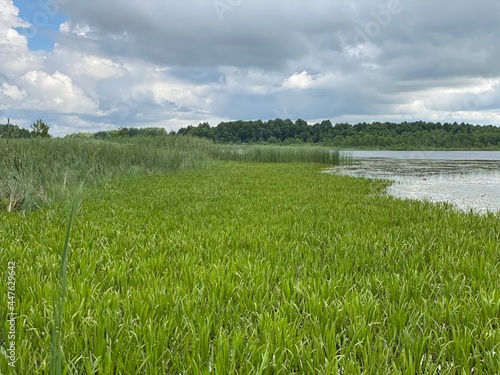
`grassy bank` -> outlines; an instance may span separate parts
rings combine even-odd
[[[188,170],[168,175],[131,176],[88,189],[73,230],[62,338],[67,372],[74,374],[176,374],[180,373],[253,374],[328,373],[365,374],[494,374],[500,369],[500,222],[498,217],[456,213],[445,205],[403,201],[379,195],[383,182],[320,173],[322,165],[224,162],[209,169]],[[52,297],[64,233],[66,212],[45,208],[25,217],[17,213],[0,215],[0,263],[16,262],[17,373],[45,373],[48,368],[52,317]],[[8,372],[5,358],[0,354],[0,371]],[[0,304],[0,315],[5,316],[6,303]],[[4,342],[8,326],[4,321]]]
[[[216,145],[206,139],[184,136],[166,136],[164,137],[150,137],[118,138],[111,140],[81,139],[18,139],[12,140],[0,139],[0,211],[32,211],[45,205],[60,201],[67,196],[68,191],[85,179],[87,184],[101,184],[115,177],[156,173],[166,173],[212,165],[214,160],[234,160],[258,162],[309,162],[336,165],[348,159],[332,149],[321,147],[294,147],[260,146],[245,147]]]
[[[66,196],[67,190],[72,188],[86,178],[86,184],[98,184],[117,176],[121,177],[133,174],[165,173],[200,167],[208,163],[214,150],[214,145],[209,141],[197,138],[185,137],[163,137],[161,138],[145,138],[125,139],[114,141],[58,139],[32,139],[0,140],[0,211],[32,210],[61,199]]]

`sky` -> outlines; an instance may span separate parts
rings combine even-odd
[[[163,127],[168,131],[204,122],[214,126],[222,121],[284,118],[303,119],[311,123],[328,119],[333,122],[426,121],[500,125],[500,2],[496,0],[467,1],[463,0],[357,0],[181,0],[0,0],[0,123],[10,122],[28,128],[38,117],[51,125],[51,134],[58,136],[78,132],[94,132],[122,127]]]

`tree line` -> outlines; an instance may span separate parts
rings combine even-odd
[[[396,123],[388,122],[359,123],[354,125],[347,123],[338,123],[334,125],[328,120],[310,125],[305,121],[300,119],[294,122],[288,119],[276,119],[267,121],[240,121],[222,122],[213,128],[207,122],[197,125],[179,129],[177,134],[208,138],[218,143],[229,143],[244,144],[253,143],[288,144],[297,144],[304,143],[325,145],[344,148],[416,149],[437,148],[500,149],[500,127],[490,125],[484,126],[461,123],[438,123],[420,121]]]
[[[9,119],[7,124],[0,124],[0,138],[49,138],[52,136],[49,134],[50,126],[43,121],[44,120],[38,119],[31,124],[31,130],[25,129],[13,124],[11,124]]]
[[[338,123],[333,125],[329,119],[311,125],[300,119],[294,122],[289,119],[275,119],[267,121],[238,121],[222,122],[212,128],[206,121],[196,126],[191,125],[169,133],[171,135],[187,135],[209,139],[217,143],[229,144],[318,144],[341,148],[394,149],[500,149],[500,127],[490,125],[484,126],[461,123],[437,123],[420,121],[396,123],[388,122],[359,123],[352,125],[348,123]],[[169,135],[165,129],[156,127],[138,128],[124,128],[94,133],[74,133],[66,137],[78,138],[110,139],[141,136],[150,137],[157,137]],[[40,119],[33,123],[30,131],[11,124],[0,125],[0,138],[21,138],[50,137],[48,125]]]

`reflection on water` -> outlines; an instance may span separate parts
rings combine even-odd
[[[439,202],[447,201],[453,204],[458,208],[467,211],[471,209],[477,212],[500,211],[500,152],[487,152],[480,156],[484,160],[465,160],[472,159],[470,152],[449,152],[453,157],[452,161],[443,159],[443,152],[432,152],[434,157],[426,159],[416,157],[418,152],[397,152],[397,157],[379,154],[383,152],[371,152],[371,154],[362,156],[354,152],[354,161],[352,165],[333,168],[333,172],[352,176],[361,177],[389,179],[396,182],[386,189],[389,194],[399,198],[422,199]]]

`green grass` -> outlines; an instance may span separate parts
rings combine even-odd
[[[32,139],[0,140],[0,211],[31,211],[45,205],[60,201],[67,196],[67,190],[76,187],[85,177],[88,184],[100,184],[112,178],[136,174],[165,173],[199,167],[210,164],[211,156],[215,149],[211,142],[197,138],[171,136],[158,138],[139,138],[110,141],[78,139]]]
[[[214,160],[236,160],[260,162],[310,162],[336,165],[349,160],[348,156],[342,156],[336,150],[320,147],[308,147],[246,146],[243,153],[240,147],[216,145],[202,138],[179,136],[167,136],[165,137],[150,137],[118,138],[114,140],[74,139],[0,139],[0,211],[32,211],[44,206],[64,201],[70,191],[86,178],[88,184],[100,185],[113,178],[131,175],[145,175],[155,173],[167,173],[213,165]]]
[[[412,201],[402,201],[378,194],[387,183],[320,173],[324,165],[226,162],[208,168],[163,175],[134,175],[88,188],[72,231],[65,306],[62,323],[65,373],[72,374],[320,374],[494,374],[500,372],[500,219],[492,214],[483,216],[455,212],[448,206]],[[52,297],[58,283],[56,276],[60,266],[60,248],[68,213],[58,206],[46,207],[26,216],[20,213],[0,213],[0,264],[17,261],[17,374],[45,373],[49,370],[52,323]],[[0,372],[8,373],[7,361],[0,356]],[[0,304],[0,315],[5,314],[6,302]]]
[[[52,333],[50,373],[52,375],[58,375],[62,374],[63,352],[61,334],[62,336],[62,320],[64,312],[64,306],[66,293],[67,279],[67,267],[69,255],[69,243],[71,235],[71,229],[76,218],[83,191],[84,181],[82,181],[75,195],[71,209],[65,235],[61,256],[61,264],[57,289],[54,293],[53,310],[53,324]]]

